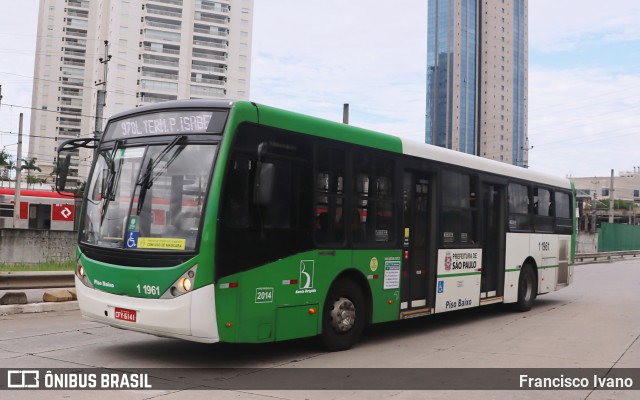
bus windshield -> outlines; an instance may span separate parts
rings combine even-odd
[[[129,250],[193,251],[196,247],[204,202],[217,145],[206,144],[184,144],[184,137],[178,137],[168,144],[130,147],[107,149],[98,153],[95,169],[89,181],[85,213],[80,230],[80,241],[87,244]]]

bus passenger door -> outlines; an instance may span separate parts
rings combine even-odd
[[[506,217],[505,190],[505,186],[488,183],[483,183],[482,187],[483,205],[483,228],[482,237],[483,253],[481,281],[481,300],[495,297],[503,295],[505,252],[505,226],[504,222]]]
[[[428,176],[415,172],[405,172],[403,178],[403,201],[404,207],[403,220],[404,224],[403,237],[401,292],[401,311],[404,317],[423,314],[430,311],[427,307],[428,279],[429,273],[435,266],[429,266],[428,236],[431,219],[429,213],[429,199],[431,195],[431,182]]]

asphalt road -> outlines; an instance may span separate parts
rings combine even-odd
[[[448,398],[489,399],[495,398],[604,399],[636,399],[638,390],[548,390],[420,391],[398,388],[377,391],[359,390],[349,387],[339,390],[265,390],[237,388],[230,390],[181,390],[200,385],[215,385],[208,370],[205,375],[178,368],[256,368],[258,377],[281,368],[394,368],[388,379],[398,379],[398,371],[407,371],[409,376],[419,368],[452,368],[461,384],[472,378],[462,368],[475,368],[477,372],[489,368],[529,369],[534,368],[557,368],[554,373],[572,374],[573,368],[635,368],[635,377],[640,369],[640,261],[629,260],[612,263],[579,265],[575,267],[575,281],[570,287],[539,297],[531,312],[515,313],[499,305],[380,325],[369,329],[359,345],[346,352],[326,353],[311,339],[261,345],[200,344],[124,331],[84,321],[77,311],[53,312],[0,316],[0,368],[24,369],[101,367],[116,370],[127,368],[167,368],[163,378],[176,384],[168,390],[126,390],[117,392],[118,399],[247,399],[256,400],[279,399],[361,399],[380,398],[399,399]],[[26,399],[112,398],[115,393],[107,391],[43,391],[1,390],[0,396],[3,400]],[[381,369],[379,387],[387,386]],[[276,374],[274,379],[287,379],[287,374]],[[221,379],[235,372],[223,370]],[[331,379],[330,375],[319,374],[318,379]],[[633,386],[640,389],[640,378]]]

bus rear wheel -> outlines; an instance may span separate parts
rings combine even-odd
[[[325,300],[323,311],[322,331],[321,338],[324,345],[329,351],[339,351],[346,350],[352,347],[360,337],[364,328],[366,321],[366,307],[363,293],[359,286],[352,280],[343,278],[335,282],[331,287]]]
[[[518,287],[518,296],[517,303],[515,303],[515,309],[522,312],[529,311],[532,307],[537,295],[537,283],[532,265],[526,264],[521,268]]]

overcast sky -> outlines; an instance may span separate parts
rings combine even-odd
[[[375,0],[254,0],[254,16],[251,100],[341,122],[343,103],[350,103],[350,124],[424,141],[425,124],[427,0],[405,0],[394,2]],[[608,176],[611,170],[631,170],[640,163],[637,155],[640,139],[640,2],[635,0],[611,0],[605,3],[594,0],[530,0],[529,5],[529,51],[528,132],[530,144],[529,163],[532,169],[560,176]],[[29,131],[29,110],[7,105],[30,107],[38,4],[37,0],[6,1],[0,1],[0,82],[3,97],[0,112],[0,145],[15,154],[16,135],[7,134],[18,132],[18,113],[25,112],[25,133]]]

